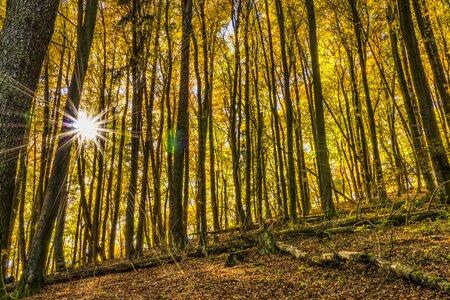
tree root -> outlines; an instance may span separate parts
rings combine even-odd
[[[402,262],[394,262],[373,254],[362,252],[340,251],[332,253],[325,253],[318,256],[312,256],[308,253],[302,251],[294,246],[278,241],[276,244],[279,250],[293,256],[297,259],[302,260],[315,265],[323,265],[336,263],[340,261],[350,261],[360,263],[369,263],[381,269],[391,271],[399,277],[410,281],[422,286],[442,291],[450,295],[450,281],[444,277],[434,276],[420,270]]]

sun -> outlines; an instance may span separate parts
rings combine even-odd
[[[83,111],[79,112],[78,117],[73,124],[73,127],[77,133],[78,136],[83,140],[95,140],[97,136],[99,131],[99,127],[97,122],[95,118],[89,115],[86,112]]]

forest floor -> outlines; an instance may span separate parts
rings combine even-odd
[[[254,248],[249,251],[243,261],[232,267],[226,267],[227,253],[203,258],[186,258],[175,264],[167,264],[126,273],[115,274],[46,286],[42,293],[29,299],[391,299],[450,299],[450,295],[426,288],[404,280],[387,271],[378,269],[372,265],[350,262],[341,263],[329,266],[316,266],[296,260],[292,257],[281,253],[272,255],[260,256]],[[338,234],[325,238],[299,236],[285,241],[304,251],[314,253],[319,253],[342,250],[371,252],[394,261],[398,260],[419,268],[431,274],[450,278],[450,219],[439,219],[435,221],[427,220],[404,226],[359,226],[354,233]]]

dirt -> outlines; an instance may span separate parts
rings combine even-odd
[[[331,266],[318,267],[306,264],[287,255],[279,254],[260,256],[253,249],[241,263],[233,267],[225,267],[227,254],[205,258],[185,258],[177,264],[169,264],[128,273],[116,274],[48,286],[39,294],[29,299],[450,299],[450,295],[425,288],[398,278],[394,275],[386,271],[379,270],[373,266],[349,262]],[[362,226],[357,228],[357,232],[349,234],[341,234],[322,239],[307,237],[297,237],[286,242],[294,245],[305,251],[320,253],[336,250],[365,251],[381,255],[392,260],[399,260],[412,265],[430,273],[450,278],[450,223],[447,219],[433,222],[427,221],[403,227]]]

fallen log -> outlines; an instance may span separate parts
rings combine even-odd
[[[332,234],[352,233],[356,226],[360,226],[366,224],[376,225],[387,224],[398,226],[403,225],[407,219],[409,220],[422,221],[426,219],[434,220],[441,217],[445,218],[449,216],[441,211],[423,211],[410,214],[394,215],[390,216],[388,215],[363,219],[355,219],[336,221],[330,221],[326,223],[313,226],[287,229],[274,232],[274,236],[283,239],[287,237],[304,236],[308,236],[323,237]]]
[[[208,246],[206,249],[200,248],[195,249],[195,250],[188,253],[187,254],[188,257],[204,257],[212,255],[216,255],[224,253],[228,253],[246,249],[256,246],[256,242],[248,239],[244,240],[233,240],[215,245]]]
[[[429,274],[402,262],[388,260],[376,255],[370,253],[362,252],[340,251],[332,253],[325,253],[318,256],[310,256],[309,253],[302,251],[294,246],[278,241],[276,244],[279,250],[289,254],[300,260],[303,260],[312,264],[321,265],[332,263],[339,261],[350,261],[360,263],[369,263],[381,269],[393,272],[396,275],[401,278],[415,283],[422,286],[442,291],[446,293],[450,294],[450,281],[446,278]]]
[[[131,261],[131,260],[116,263],[108,265],[102,265],[94,267],[84,267],[59,273],[48,275],[44,277],[45,284],[53,284],[86,278],[91,277],[96,277],[116,273],[121,273],[145,268],[149,268],[165,264],[177,262],[181,260],[181,256],[177,255],[171,255],[167,256],[155,257],[147,258],[143,258]],[[17,286],[18,282],[6,285],[7,292],[12,292]]]

